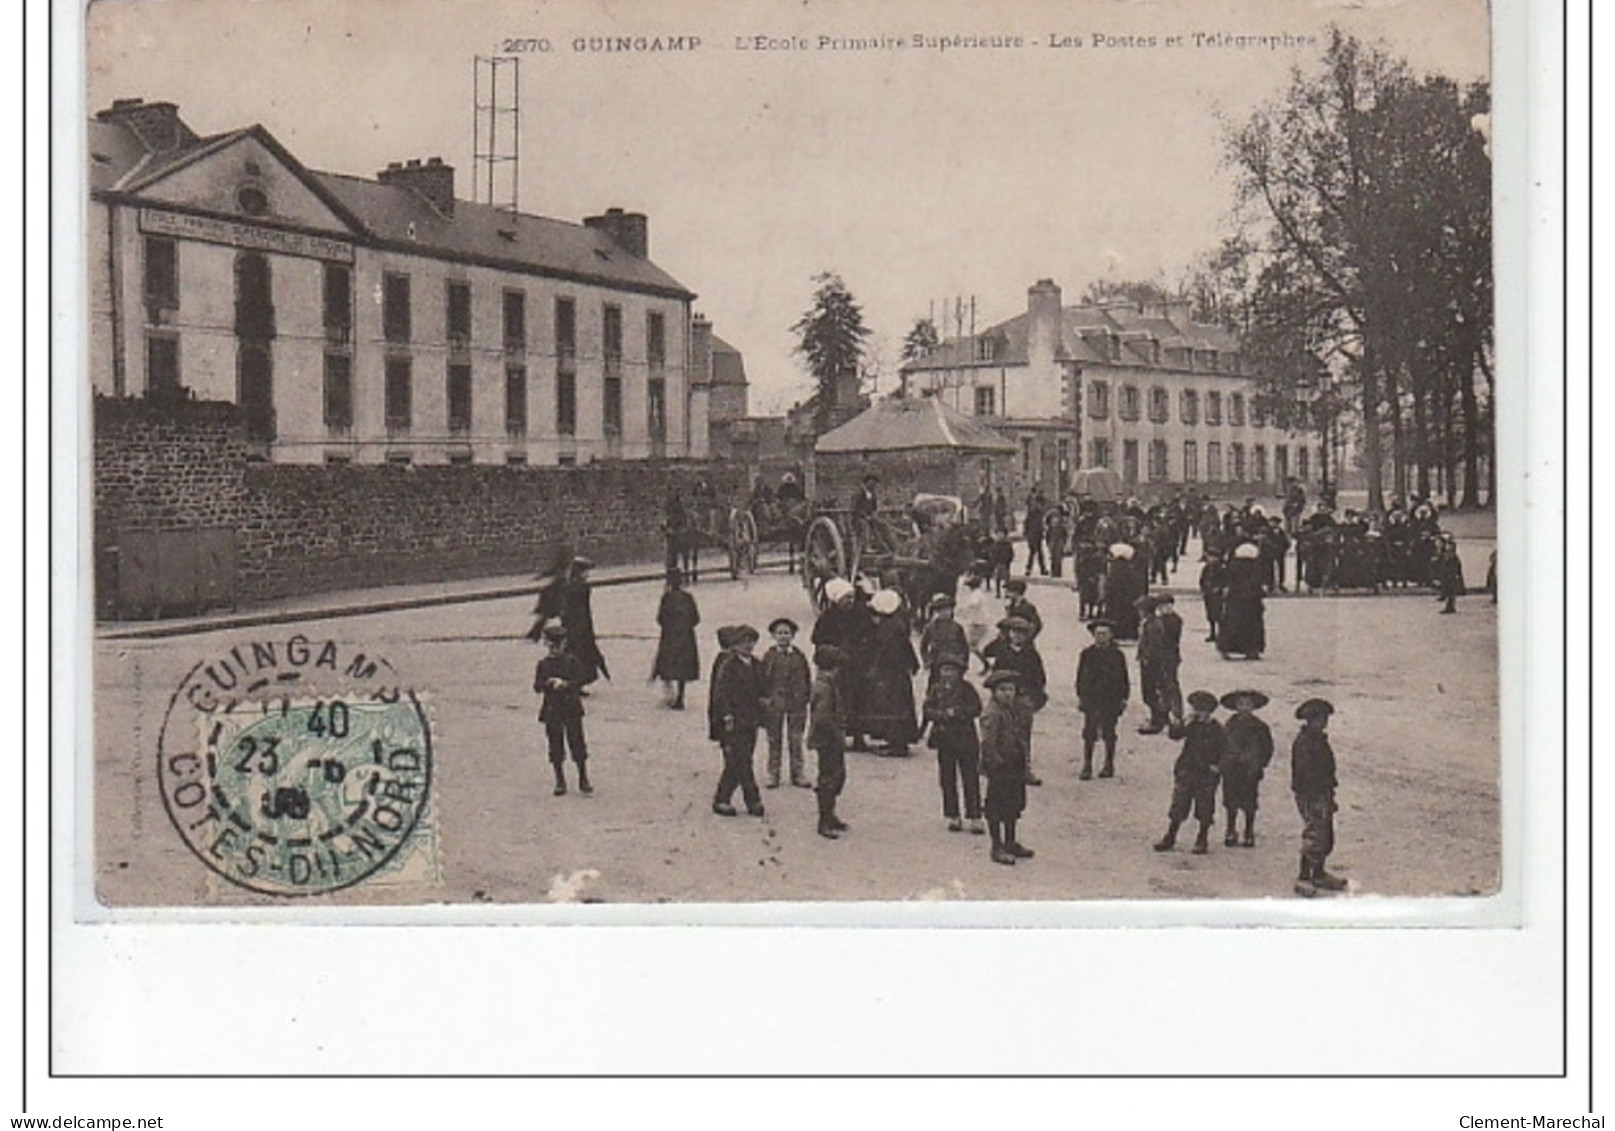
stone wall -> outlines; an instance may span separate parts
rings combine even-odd
[[[661,558],[663,502],[670,482],[687,491],[704,475],[721,499],[744,495],[745,472],[739,464],[617,463],[572,467],[342,465],[315,467],[249,462],[235,406],[215,404],[152,405],[144,400],[97,398],[95,428],[95,525],[98,609],[115,616],[119,538],[125,530],[234,529],[236,604],[372,585],[428,582],[534,571],[562,545],[604,564]]]

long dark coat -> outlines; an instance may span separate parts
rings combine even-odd
[[[1104,609],[1106,618],[1113,622],[1115,639],[1119,641],[1131,641],[1138,639],[1140,615],[1135,605],[1148,589],[1138,561],[1117,559],[1111,561],[1107,570],[1104,593]]]
[[[910,638],[909,628],[897,614],[877,618],[872,635],[870,677],[864,715],[865,725],[870,736],[897,746],[904,746],[914,741],[918,731],[912,679],[919,666]]]
[[[1234,558],[1228,562],[1226,580],[1227,587],[1222,621],[1218,633],[1217,648],[1223,653],[1257,657],[1265,650],[1265,609],[1264,594],[1267,575],[1265,564],[1259,559]]]
[[[855,602],[849,606],[832,605],[819,615],[811,634],[811,642],[816,646],[833,645],[847,654],[847,661],[838,673],[842,719],[848,734],[855,736],[863,734],[864,707],[869,679],[869,661],[874,624],[873,616],[866,604]]]
[[[580,578],[574,578],[556,583],[556,599],[559,609],[558,616],[567,633],[566,651],[580,659],[589,670],[591,678],[597,673],[609,679],[610,675],[605,659],[598,646],[592,614],[591,587],[587,581]]]
[[[662,596],[657,616],[661,636],[651,678],[667,681],[693,681],[699,679],[699,656],[695,629],[701,620],[694,597],[683,589],[668,589]]]

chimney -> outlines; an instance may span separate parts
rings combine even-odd
[[[404,186],[426,201],[445,218],[453,218],[455,206],[454,187],[454,169],[439,157],[433,157],[423,162],[418,159],[411,159],[405,163],[391,162],[386,169],[377,173],[377,180],[383,184]]]
[[[712,375],[712,323],[702,314],[698,313],[693,316],[690,327],[690,369],[689,380],[692,385],[710,385]]]
[[[147,151],[154,154],[170,153],[194,144],[199,139],[179,117],[176,103],[166,101],[147,103],[141,98],[115,99],[111,107],[96,114],[98,120],[121,125],[133,133]]]
[[[645,213],[627,212],[618,207],[610,207],[604,214],[585,218],[583,222],[586,227],[604,232],[624,250],[639,258],[648,258],[648,221]]]

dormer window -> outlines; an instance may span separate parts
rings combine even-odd
[[[976,360],[989,362],[994,359],[996,352],[996,339],[990,338],[977,338],[976,343]]]

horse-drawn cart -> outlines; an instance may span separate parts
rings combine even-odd
[[[952,592],[958,576],[971,560],[971,544],[964,505],[957,497],[920,494],[908,508],[888,508],[868,517],[845,508],[821,510],[808,525],[803,544],[802,582],[816,611],[826,607],[825,584],[835,577],[852,581],[862,576],[903,591],[911,606],[919,609],[932,592]]]

